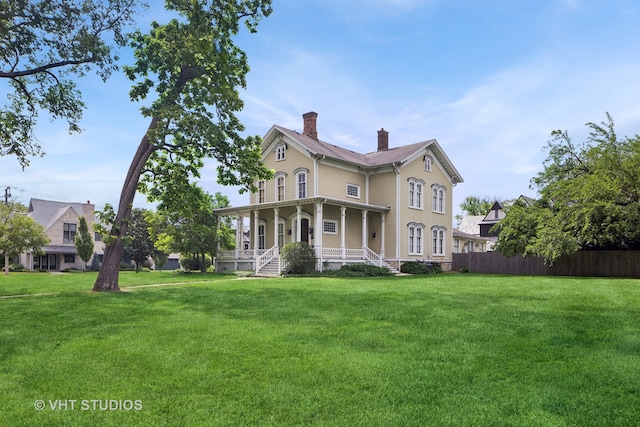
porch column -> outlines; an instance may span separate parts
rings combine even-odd
[[[346,208],[345,206],[341,206],[341,222],[340,231],[341,235],[340,237],[341,258],[344,259],[346,258],[346,245],[345,240],[346,240],[345,236],[346,228]]]
[[[302,206],[297,204],[296,209],[296,241],[299,242],[301,241],[301,219],[302,219],[301,215],[302,211]]]
[[[385,257],[385,214],[383,211],[381,214],[381,228],[380,232],[381,236],[381,245],[380,254],[382,259],[386,258]]]
[[[236,260],[240,255],[240,251],[243,250],[243,223],[242,216],[238,215],[236,218],[236,255],[235,253]]]
[[[323,203],[319,201],[316,205],[315,223],[314,234],[314,243],[318,265],[318,270],[322,272],[322,264],[323,262],[322,257],[323,235]]]
[[[254,260],[256,260],[258,256],[258,246],[259,234],[258,236],[259,229],[258,231],[259,225],[259,211],[255,209],[254,214],[253,234],[254,236],[254,249],[253,247],[254,255],[253,253]]]
[[[278,238],[279,218],[279,208],[274,208],[274,242],[273,246],[279,245],[278,244]]]
[[[362,245],[363,251],[367,244],[367,210],[363,210],[362,213]]]

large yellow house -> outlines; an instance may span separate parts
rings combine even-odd
[[[220,252],[215,264],[218,270],[253,270],[259,274],[276,274],[280,272],[279,249],[290,242],[306,242],[315,248],[319,269],[336,268],[343,264],[365,262],[397,270],[404,261],[421,261],[439,263],[446,269],[450,265],[452,256],[452,188],[463,179],[437,141],[433,139],[413,144],[390,148],[388,131],[381,129],[378,133],[378,148],[376,152],[362,154],[321,141],[316,128],[317,112],[303,114],[303,133],[298,132],[275,125],[265,135],[262,145],[262,162],[275,172],[273,180],[257,182],[258,191],[251,194],[249,205],[215,210],[218,215],[237,217],[237,250]],[[242,231],[245,218],[250,225],[249,248],[243,247]]]

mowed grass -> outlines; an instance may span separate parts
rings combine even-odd
[[[11,272],[8,276],[0,271],[0,296],[19,295],[43,293],[62,292],[91,291],[97,276],[97,272],[50,273],[18,272]],[[122,271],[119,275],[119,287],[126,287],[155,284],[194,282],[216,280],[235,276],[229,275],[190,273],[185,273],[170,271],[148,271],[144,272]]]
[[[0,425],[132,425],[285,426],[289,425],[354,426],[636,426],[640,417],[640,281],[617,279],[544,278],[450,274],[437,276],[354,279],[313,278],[265,279],[224,279],[208,282],[136,289],[118,294],[71,293],[0,300]],[[140,402],[142,409],[93,409],[91,401]],[[50,409],[58,400],[67,400],[67,410]],[[37,411],[33,403],[41,399],[46,408]],[[69,400],[77,400],[72,411]]]

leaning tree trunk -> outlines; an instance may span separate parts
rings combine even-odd
[[[118,208],[116,218],[111,230],[110,235],[116,238],[114,241],[106,246],[102,264],[92,291],[99,292],[105,292],[107,291],[116,292],[120,290],[118,284],[120,264],[122,256],[123,246],[122,237],[126,235],[128,219],[130,218],[131,211],[135,195],[141,174],[146,163],[150,156],[157,148],[149,142],[148,135],[149,131],[155,129],[159,121],[159,118],[153,118],[146,134],[142,139],[140,144],[131,164],[122,189]]]

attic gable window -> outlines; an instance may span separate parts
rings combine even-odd
[[[282,161],[286,159],[286,144],[283,143],[278,145],[275,149],[276,157],[276,161]]]
[[[424,170],[428,172],[431,172],[432,165],[433,161],[433,159],[431,156],[427,155],[425,156],[424,157]]]

